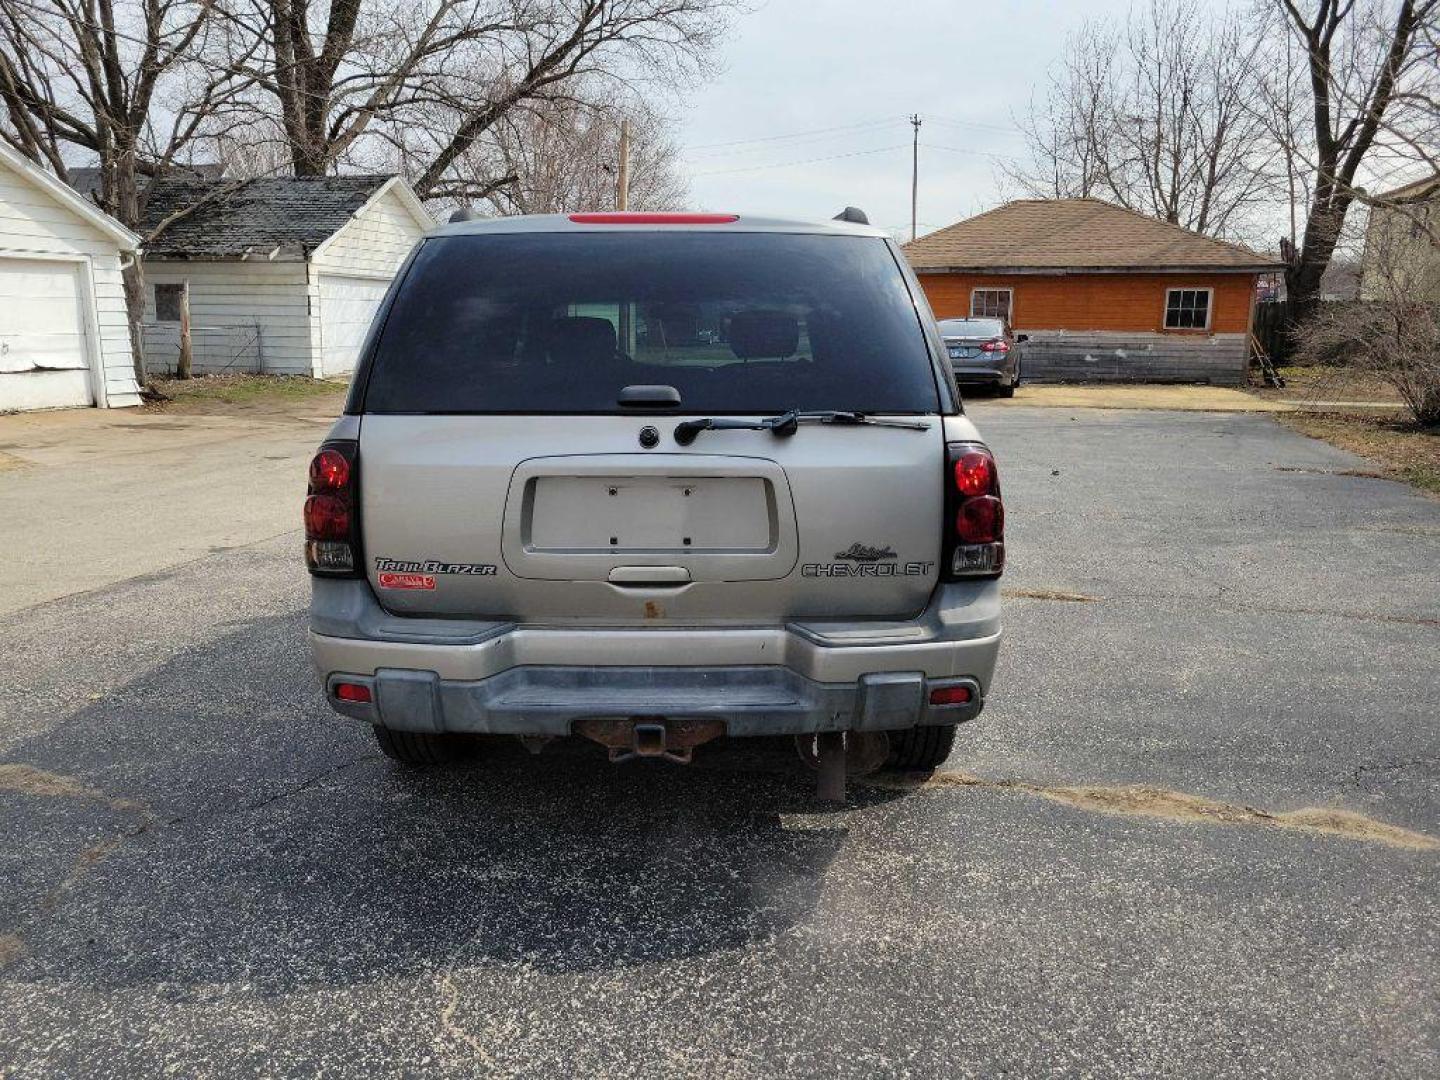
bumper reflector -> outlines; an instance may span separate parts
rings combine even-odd
[[[372,703],[372,694],[369,687],[361,684],[343,683],[336,683],[333,690],[335,697],[343,701],[359,703]]]
[[[956,686],[952,687],[940,687],[930,690],[929,703],[933,706],[951,706],[967,704],[972,700],[972,690],[966,686]]]

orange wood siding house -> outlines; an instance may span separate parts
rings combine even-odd
[[[1245,381],[1257,275],[1279,269],[1279,264],[1240,246],[1213,239],[1095,199],[1019,200],[914,240],[904,248],[937,318],[1003,314],[1017,333],[1027,334],[1022,373],[1026,379],[1172,381],[1236,384]]]

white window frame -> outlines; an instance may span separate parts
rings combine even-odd
[[[1214,289],[1209,287],[1180,286],[1166,288],[1161,326],[1163,332],[1194,332],[1209,331],[1213,322],[1214,294]],[[1207,294],[1206,307],[1206,318],[1203,326],[1169,326],[1168,321],[1168,313],[1170,309],[1169,298],[1173,292],[1191,292]]]
[[[969,312],[969,318],[1001,318],[1007,327],[1013,326],[1014,302],[1013,289],[1009,287],[974,287],[971,292]],[[1005,312],[1002,316],[988,313],[977,313],[975,309],[977,293],[1002,293],[1006,295]]]

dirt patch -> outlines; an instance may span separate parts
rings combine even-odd
[[[1406,483],[1434,495],[1440,495],[1440,430],[1423,428],[1400,419],[1347,413],[1296,412],[1275,417],[1279,422],[1300,433],[1326,442],[1376,462],[1382,467],[1377,470],[1341,470],[1334,474],[1382,478]]]
[[[975,788],[1032,795],[1093,812],[1199,824],[1264,827],[1371,842],[1404,849],[1430,851],[1440,850],[1440,838],[1385,823],[1348,810],[1313,808],[1277,813],[1181,792],[1147,786],[1049,785],[1020,780],[993,780],[958,772],[939,772],[929,777],[875,776],[861,783],[891,789]]]
[[[148,821],[151,816],[147,807],[137,801],[112,797],[74,777],[42,770],[20,763],[0,763],[0,791],[45,798],[65,798],[95,801],[117,811],[135,814]]]
[[[1054,589],[1002,589],[1002,597],[1009,599],[1028,599],[1075,603],[1085,603],[1100,602],[1100,597]]]
[[[26,954],[25,944],[21,938],[12,934],[0,934],[0,971]]]

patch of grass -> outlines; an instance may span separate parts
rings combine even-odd
[[[1431,494],[1440,495],[1440,429],[1428,428],[1385,417],[1339,413],[1296,412],[1275,414],[1279,422],[1305,435],[1322,440],[1376,462],[1382,466],[1381,475],[1410,484]]]
[[[1343,406],[1326,406],[1324,402],[1362,402],[1393,403],[1399,400],[1396,391],[1388,384],[1373,374],[1342,366],[1311,366],[1290,365],[1277,368],[1287,385],[1283,388],[1252,386],[1250,392],[1265,399],[1301,402],[1317,411],[1344,410]],[[1385,415],[1385,409],[1376,409],[1377,414]]]
[[[346,391],[346,383],[329,379],[315,379],[297,374],[204,374],[193,379],[155,379],[151,384],[167,399],[152,403],[146,408],[194,412],[228,412],[232,410],[282,409],[324,397],[335,397]]]

